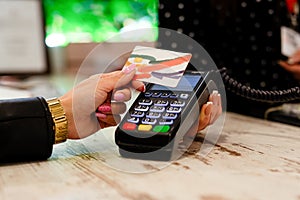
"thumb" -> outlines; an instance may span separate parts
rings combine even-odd
[[[98,82],[95,95],[96,101],[96,105],[95,106],[97,107],[103,103],[108,98],[110,93],[115,89],[127,85],[133,78],[135,74],[135,66],[131,67],[130,66],[121,71],[117,71],[101,75]]]

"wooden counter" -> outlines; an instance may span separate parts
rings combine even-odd
[[[201,143],[201,135],[197,138],[189,152],[178,160],[171,163],[125,159],[118,156],[116,146],[113,141],[113,127],[80,141],[71,141],[55,146],[53,155],[48,161],[0,166],[0,200],[25,199],[44,199],[48,200],[53,199],[87,200],[94,199],[118,199],[151,200],[182,199],[186,200],[199,199],[205,200],[250,199],[277,199],[300,200],[300,128],[248,117],[227,112],[224,128],[218,142],[207,155],[202,156],[197,149]]]

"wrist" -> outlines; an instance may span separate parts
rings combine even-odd
[[[55,133],[55,142],[53,143],[57,144],[60,143],[65,142],[68,137],[68,124],[66,115],[63,107],[61,104],[60,100],[57,98],[51,98],[53,99],[48,99],[47,102],[49,109],[50,110],[53,122],[53,129]]]

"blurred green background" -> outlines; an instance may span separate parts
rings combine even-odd
[[[125,40],[124,38],[114,37],[116,34],[137,29],[143,29],[147,30],[147,34],[142,34],[143,38],[133,37],[126,40],[145,41],[155,41],[158,36],[157,30],[158,28],[158,0],[77,0],[43,0],[43,6],[45,14],[46,32],[46,43],[48,47],[59,46],[65,46],[70,43],[87,42],[102,42],[114,38],[114,41],[121,42]]]

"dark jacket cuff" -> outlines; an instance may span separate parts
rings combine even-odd
[[[53,121],[47,104],[44,98],[40,97],[36,97],[34,98],[24,98],[8,100],[0,100],[0,162],[22,161],[35,160],[43,160],[48,158],[51,156],[53,147],[55,134],[53,128]]]

